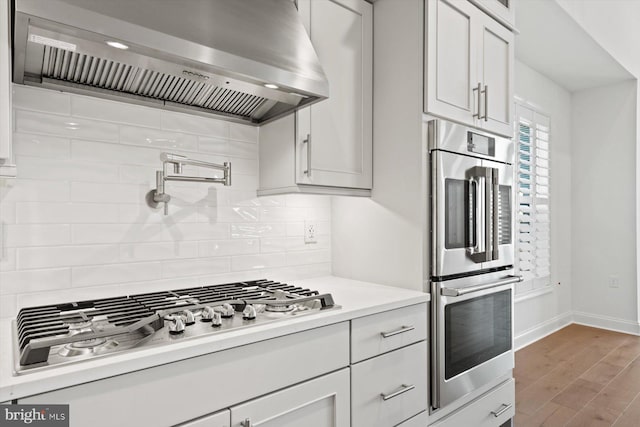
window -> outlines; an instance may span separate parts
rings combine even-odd
[[[521,293],[545,287],[550,285],[550,210],[549,200],[550,188],[549,184],[550,168],[549,148],[550,138],[549,118],[530,108],[518,104],[516,108],[517,116],[517,146],[518,150],[517,167],[518,198],[517,203],[518,208],[516,224],[518,240],[516,245],[518,269],[524,277],[524,281],[517,285],[516,293]]]

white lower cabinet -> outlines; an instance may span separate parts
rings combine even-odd
[[[428,424],[428,411],[424,411],[419,414],[397,425],[397,427],[426,427]]]
[[[231,419],[231,412],[228,410],[224,410],[217,413],[206,416],[180,425],[175,427],[230,427]]]
[[[231,427],[294,427],[303,426],[326,427],[348,427],[350,423],[349,393],[350,389],[349,374],[349,368],[285,389],[231,408]]]
[[[427,348],[426,341],[417,343],[356,364],[352,366],[352,393],[351,397],[353,416],[353,427],[373,427],[394,426],[425,410],[427,403]]]
[[[502,425],[515,415],[515,380],[511,379],[467,405],[436,423],[433,424],[429,427],[458,427],[463,426],[486,427],[497,427]]]

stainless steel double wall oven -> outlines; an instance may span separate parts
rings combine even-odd
[[[514,146],[512,140],[441,120],[433,120],[428,123],[428,136],[431,170],[431,264],[430,277],[432,298],[431,329],[431,410],[435,411],[478,389],[489,386],[499,378],[509,375],[514,366],[513,345],[513,284],[521,279],[514,275],[514,177],[513,172]]]

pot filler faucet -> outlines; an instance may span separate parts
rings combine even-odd
[[[156,171],[156,189],[148,192],[146,196],[146,200],[148,205],[153,208],[158,208],[160,203],[164,203],[164,215],[168,215],[168,204],[171,198],[169,194],[165,193],[165,181],[179,181],[209,183],[220,183],[226,186],[231,186],[231,162],[224,162],[222,165],[198,160],[190,159],[181,155],[163,152],[160,156],[162,163],[162,170]],[[184,165],[189,165],[224,171],[223,178],[187,176],[182,175]],[[168,166],[173,166],[173,175],[168,174]]]

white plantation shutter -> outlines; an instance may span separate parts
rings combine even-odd
[[[524,281],[517,285],[517,294],[550,285],[550,223],[549,200],[550,189],[549,184],[550,169],[549,146],[549,118],[533,110],[517,104],[517,147],[518,151],[516,172],[517,176],[517,205],[518,209],[516,223],[517,237],[517,265],[520,272],[524,277]]]

